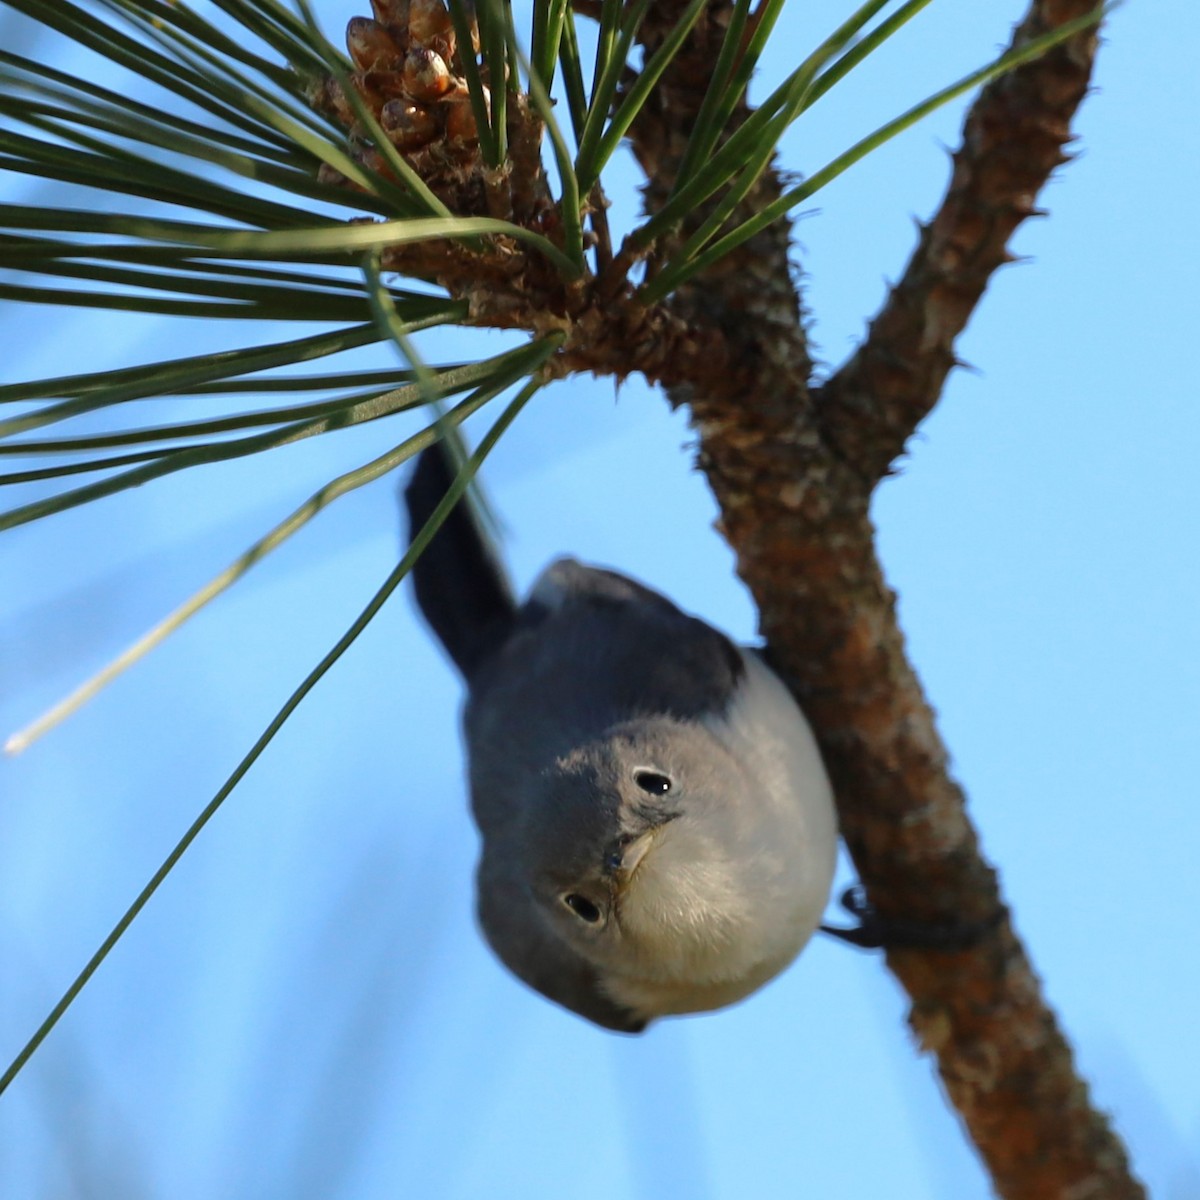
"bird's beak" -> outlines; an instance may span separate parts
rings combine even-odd
[[[651,828],[639,836],[624,849],[621,859],[620,868],[620,874],[626,881],[630,878],[647,853],[659,829]]]

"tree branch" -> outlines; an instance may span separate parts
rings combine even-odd
[[[1093,25],[1041,57],[1001,77],[985,88],[969,112],[946,195],[932,221],[920,227],[920,239],[902,277],[871,324],[866,340],[819,392],[819,413],[826,436],[870,483],[882,478],[918,424],[933,407],[956,360],[953,347],[996,269],[1013,259],[1006,246],[1024,219],[1039,214],[1034,199],[1055,168],[1069,159],[1062,148],[1071,141],[1070,122],[1087,90],[1099,36]],[[1098,7],[1095,0],[1036,0],[1011,40],[1014,49]]]
[[[948,197],[862,349],[814,400],[808,389],[808,357],[788,260],[787,229],[781,227],[746,245],[673,303],[685,320],[712,328],[726,344],[726,372],[667,385],[674,403],[688,403],[700,438],[699,459],[721,507],[721,529],[736,552],[739,572],[755,596],[772,660],[800,698],[818,734],[838,794],[843,835],[874,907],[884,919],[940,925],[977,924],[982,932],[971,947],[956,951],[892,950],[886,958],[911,998],[910,1022],[923,1048],[936,1054],[942,1079],[1001,1195],[1022,1200],[1132,1199],[1144,1194],[1106,1117],[1095,1109],[1000,896],[995,872],[984,859],[925,697],[906,655],[890,592],[877,559],[868,509],[871,490],[937,396],[954,359],[952,347],[1018,222],[1032,211],[1034,194],[1060,159],[1069,117],[1086,90],[1095,40],[1081,38],[987,90],[972,108]],[[652,206],[664,193],[697,108],[723,11],[716,5],[662,88],[660,101],[631,131]],[[1091,6],[1083,0],[1036,0],[1017,38],[1055,26]],[[654,7],[645,35],[651,48],[678,14],[675,0]],[[770,171],[752,205],[779,187]]]

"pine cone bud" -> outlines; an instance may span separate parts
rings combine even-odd
[[[356,66],[363,71],[399,69],[403,61],[404,53],[386,29],[379,23],[367,18],[355,17],[348,22],[346,33],[346,42],[349,53]]]
[[[412,151],[428,144],[440,133],[440,124],[437,114],[405,100],[391,100],[383,106],[381,113],[381,123],[391,142],[402,151]]]
[[[478,140],[478,127],[468,91],[461,90],[444,104],[446,116],[445,125],[447,138],[451,143],[474,142]],[[484,92],[485,107],[490,114],[490,94],[485,87]]]
[[[409,51],[404,63],[403,72],[404,89],[415,99],[425,101],[437,100],[452,90],[455,85],[445,62],[437,52],[424,48],[416,48]]]
[[[371,6],[377,21],[382,25],[386,26],[391,34],[401,45],[405,44],[409,21],[409,0],[371,0]]]
[[[408,28],[411,46],[428,48],[436,52],[446,61],[453,57],[456,42],[454,26],[443,0],[410,0]]]

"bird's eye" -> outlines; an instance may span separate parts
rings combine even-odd
[[[672,785],[669,777],[661,773],[645,770],[639,770],[634,773],[634,780],[640,789],[652,795],[664,795],[670,791]]]
[[[584,921],[590,924],[595,924],[600,920],[601,914],[597,905],[583,895],[576,893],[570,893],[563,896],[563,903]]]

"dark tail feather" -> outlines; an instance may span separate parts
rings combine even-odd
[[[506,578],[466,501],[458,502],[411,570],[417,602],[422,614],[463,676],[469,680],[480,663],[508,637],[517,606]],[[409,540],[423,527],[447,491],[455,475],[439,442],[422,452],[404,494],[409,518]]]

